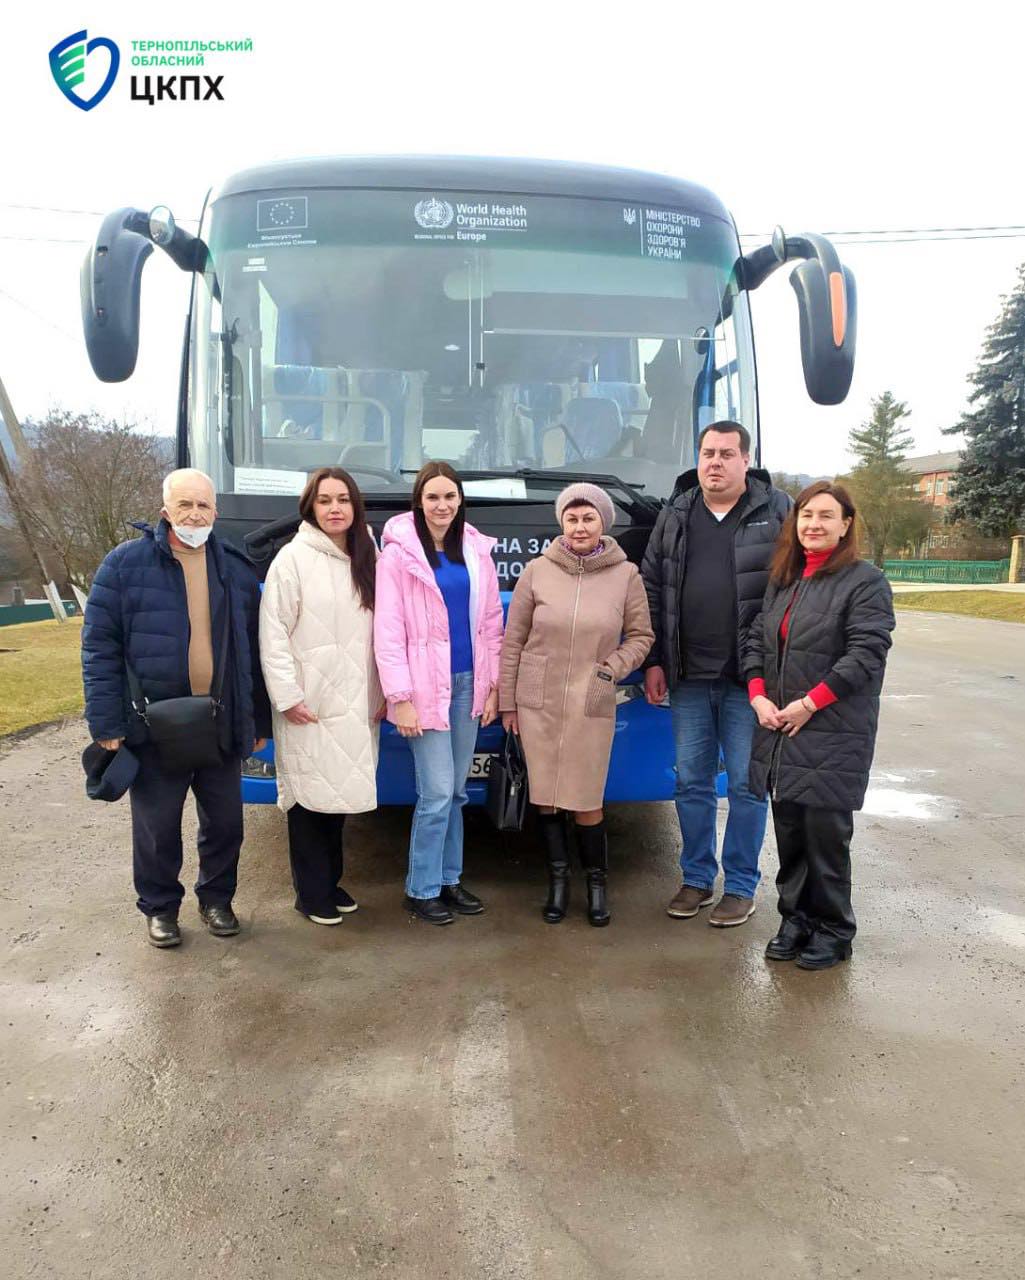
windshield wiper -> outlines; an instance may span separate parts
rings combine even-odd
[[[645,520],[658,513],[662,504],[658,499],[641,493],[639,487],[631,484],[614,475],[593,473],[584,475],[576,472],[522,468],[515,470],[500,469],[459,472],[462,481],[494,479],[521,479],[536,487],[551,488],[562,488],[569,484],[585,481],[616,491],[623,496],[618,499],[620,505],[626,509],[634,519]]]

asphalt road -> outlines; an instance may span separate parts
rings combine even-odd
[[[184,946],[168,953],[147,947],[130,888],[127,808],[86,801],[77,758],[86,736],[76,723],[0,748],[0,814],[6,875],[0,902],[3,1019],[0,1268],[9,1277],[354,1277],[551,1278],[646,1277],[1009,1277],[1022,1275],[1025,1243],[1025,1035],[1025,628],[967,618],[902,613],[886,691],[874,787],[855,834],[856,904],[861,926],[853,961],[823,974],[765,962],[760,952],[775,929],[771,841],[756,916],[730,932],[667,918],[663,907],[677,886],[678,835],[672,806],[636,806],[612,811],[611,928],[588,928],[577,891],[573,918],[554,928],[541,922],[542,868],[530,839],[498,841],[478,819],[469,830],[466,882],[488,900],[488,913],[441,930],[409,921],[399,908],[409,813],[388,811],[352,822],[346,881],[361,910],[335,930],[311,926],[292,911],[282,815],[271,808],[250,812],[237,906],[245,927],[235,940],[207,936],[187,901]]]

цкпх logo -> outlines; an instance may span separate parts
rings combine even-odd
[[[87,30],[81,30],[67,37],[50,50],[49,57],[50,68],[57,86],[69,101],[86,112],[102,101],[112,87],[119,68],[120,54],[117,45],[103,36],[87,40]],[[110,61],[106,76],[101,86],[90,98],[81,98],[74,89],[85,81],[85,66],[87,57],[96,50],[107,50]]]

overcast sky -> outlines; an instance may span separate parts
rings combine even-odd
[[[111,95],[90,112],[76,110],[59,94],[46,65],[49,48],[95,16],[78,2],[29,7],[7,29],[1,96],[3,127],[0,191],[0,372],[21,417],[42,414],[51,403],[134,417],[172,433],[187,278],[158,252],[144,273],[140,359],[131,382],[106,387],[90,371],[81,336],[77,272],[103,211],[167,203],[182,220],[198,214],[208,187],[242,166],[296,155],[409,152],[538,156],[650,169],[701,182],[722,197],[743,232],[901,228],[1004,225],[1025,222],[1020,140],[1021,14],[982,0],[948,18],[941,10],[889,4],[692,5],[658,0],[634,6],[454,0],[446,5],[336,5],[330,19],[303,8],[177,4],[163,12],[135,4],[105,4],[88,33],[118,43],[125,61]],[[858,364],[848,401],[830,410],[810,404],[801,375],[796,302],[781,270],[753,296],[765,460],[773,468],[824,474],[845,466],[847,430],[866,416],[870,398],[888,388],[908,403],[918,452],[951,448],[941,429],[959,418],[984,334],[1025,255],[1025,238],[972,241],[843,245],[840,254],[858,277]],[[223,75],[224,102],[147,105],[128,99],[132,39],[253,39],[252,53],[212,55],[204,72]],[[85,211],[42,213],[16,204]]]

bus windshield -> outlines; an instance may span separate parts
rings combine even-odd
[[[527,469],[615,475],[654,497],[668,496],[677,473],[693,465],[696,433],[705,422],[730,416],[756,434],[753,354],[746,294],[736,288],[737,239],[731,224],[706,214],[603,199],[390,190],[292,190],[227,196],[212,203],[201,233],[209,250],[207,270],[196,286],[191,337],[189,424],[191,459],[214,477],[221,494],[299,493],[309,471],[321,465],[347,466],[369,492],[406,488],[425,459],[441,457],[458,468],[504,474]],[[507,497],[526,496],[510,480]]]

